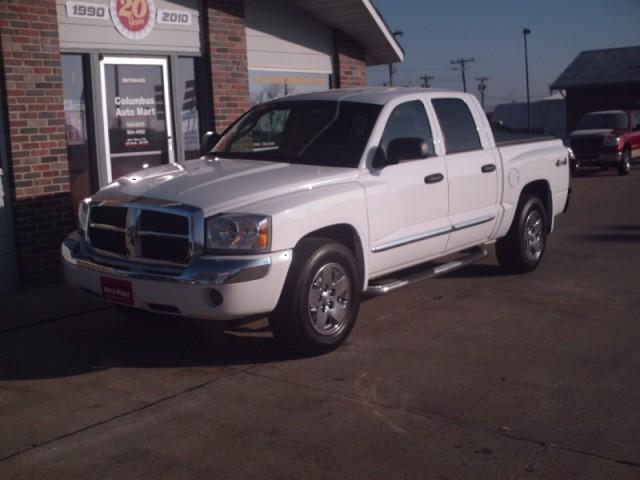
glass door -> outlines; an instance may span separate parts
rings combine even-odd
[[[167,60],[158,58],[105,57],[100,64],[106,158],[108,182],[138,170],[163,164],[175,162],[173,146],[172,123]]]

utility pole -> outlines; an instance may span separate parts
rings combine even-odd
[[[392,87],[394,86],[394,76],[395,72],[393,63],[388,64],[389,70],[389,86]],[[397,31],[392,32],[393,37],[396,39],[402,36],[403,32],[399,30],[395,30]]]
[[[430,88],[430,86],[429,81],[434,79],[436,77],[432,76],[429,76],[425,74],[425,75],[419,77],[423,82],[423,88]]]
[[[476,59],[472,58],[467,59],[461,58],[457,60],[452,60],[451,63],[453,65],[459,65],[459,69],[461,70],[462,74],[462,79],[464,92],[467,92],[466,81],[466,75],[467,63],[470,63],[476,61],[474,60]]]
[[[476,80],[479,82],[478,89],[480,91],[481,97],[481,104],[484,111],[485,109],[485,100],[486,82],[490,79],[487,77],[478,77]]]
[[[530,99],[529,73],[528,58],[528,54],[527,37],[532,31],[526,27],[523,31],[524,42],[525,58],[526,87],[527,101],[527,131],[530,132],[531,130],[531,122]]]

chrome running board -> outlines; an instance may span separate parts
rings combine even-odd
[[[473,248],[459,252],[460,256],[456,259],[443,264],[434,265],[433,262],[423,265],[421,269],[416,271],[416,267],[412,267],[406,270],[394,273],[392,277],[388,276],[371,282],[365,293],[368,295],[382,295],[417,282],[444,275],[480,260],[488,255],[487,249],[481,247],[473,247]]]

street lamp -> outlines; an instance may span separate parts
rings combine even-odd
[[[527,35],[531,34],[531,30],[526,27],[523,31],[524,42],[525,56],[525,65],[526,81],[527,103],[527,131],[530,132],[531,130],[531,124],[530,101],[529,73],[528,60]]]

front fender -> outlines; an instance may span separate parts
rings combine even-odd
[[[369,249],[368,220],[365,194],[361,184],[354,182],[316,188],[285,194],[276,198],[243,207],[243,211],[268,215],[272,216],[272,250],[276,251],[293,249],[302,238],[317,230],[336,225],[348,225],[354,229],[358,236],[364,253],[364,271],[365,287],[368,276],[368,255]]]

